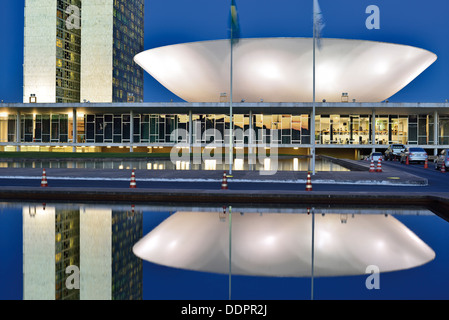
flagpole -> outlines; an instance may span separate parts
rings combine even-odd
[[[229,206],[229,213],[228,217],[229,223],[229,260],[228,281],[229,285],[228,286],[228,299],[231,300],[231,295],[232,291],[231,287],[232,275],[232,206]]]
[[[231,42],[230,63],[230,125],[229,146],[229,175],[232,175],[233,159],[233,111],[232,107],[233,99],[233,27],[231,23]]]
[[[315,217],[314,208],[312,208],[312,237],[311,256],[311,300],[315,299],[314,298],[314,251],[315,225]]]
[[[311,167],[312,175],[315,175],[315,112],[316,114],[315,105],[315,98],[316,100],[315,93],[315,63],[316,41],[316,20],[315,1],[313,4],[313,94],[312,113],[310,121],[311,125],[310,127],[311,143],[312,162]]]

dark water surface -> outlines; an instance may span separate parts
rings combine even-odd
[[[299,208],[213,207],[175,207],[167,206],[43,203],[10,203],[4,202],[0,211],[0,269],[0,299],[91,299],[204,300],[251,299],[255,300],[344,299],[449,299],[449,223],[424,208]],[[380,273],[373,271],[372,266],[380,268]],[[75,285],[79,279],[79,290]]]

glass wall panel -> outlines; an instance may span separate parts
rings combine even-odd
[[[85,123],[86,137],[85,142],[89,143],[93,143],[95,138],[95,115],[86,115],[86,125]]]
[[[293,116],[292,117],[292,122],[291,126],[292,134],[292,143],[301,143],[301,116],[299,115],[295,115]]]
[[[408,140],[407,144],[414,145],[418,144],[418,116],[416,115],[409,115],[408,132]]]
[[[425,115],[419,115],[418,120],[418,144],[423,145],[429,144],[428,143],[427,120],[427,116]]]
[[[50,120],[50,116],[49,114],[45,114],[43,115],[42,116],[42,142],[50,142],[50,135],[51,127]]]
[[[371,121],[371,116],[367,115],[360,115],[359,137],[359,144],[370,144],[371,142],[371,126],[370,119]]]
[[[389,124],[388,116],[382,116],[376,116],[375,131],[375,138],[376,144],[386,145],[389,143],[388,132],[388,122]]]
[[[22,115],[22,139],[20,139],[24,142],[32,142],[33,140],[33,115],[31,114],[27,114],[29,115]]]
[[[142,115],[141,118],[141,141],[142,143],[146,143],[149,142],[150,130],[150,116],[148,115]]]
[[[428,130],[427,128],[428,136],[428,144],[433,144],[435,143],[434,130],[434,117],[433,115],[429,115],[428,118]]]
[[[292,140],[292,116],[290,115],[282,115],[281,124],[281,143],[284,144],[291,144]]]
[[[8,115],[8,142],[15,142],[16,140],[16,127],[17,119],[15,115]]]
[[[104,125],[104,120],[103,115],[96,115],[95,118],[95,143],[103,143]]]
[[[158,116],[156,115],[150,115],[150,143],[152,143],[159,142],[158,136],[159,131],[158,126]]]
[[[60,115],[59,116],[59,142],[63,143],[67,143],[68,141],[68,120],[68,115],[66,114],[62,114]]]
[[[8,115],[1,115],[0,113],[0,142],[8,142]]]
[[[349,143],[352,144],[362,144],[362,131],[360,125],[360,116],[356,115],[351,115],[349,118]]]
[[[237,144],[243,144],[244,142],[243,136],[245,124],[244,123],[244,115],[242,114],[235,114],[234,116],[233,114],[234,124],[234,130],[236,130],[240,131],[240,134],[235,133],[235,137],[234,142]]]
[[[444,145],[448,145],[449,143],[449,116],[441,115],[439,117],[439,144]]]
[[[113,142],[116,143],[121,143],[122,141],[122,119],[121,115],[114,115],[113,122]]]
[[[311,143],[310,132],[310,118],[308,114],[305,114],[301,115],[301,144],[309,144]]]
[[[130,115],[128,114],[123,114],[122,117],[122,142],[130,142]]]
[[[321,115],[320,120],[320,143],[323,144],[331,144],[332,139],[331,135],[330,116],[328,115]]]
[[[177,128],[177,117],[174,115],[167,115],[165,119],[166,123],[165,124],[165,137],[164,142],[168,142],[172,143],[176,141],[173,139],[172,138],[172,132],[176,130]]]
[[[141,141],[141,124],[140,126],[141,116],[139,115],[134,115],[133,120],[133,142],[136,143],[140,143]]]
[[[219,132],[218,136],[219,137],[215,136],[215,141],[219,143],[224,143],[225,129],[225,116],[223,115],[217,115],[215,119],[215,129]]]
[[[34,136],[35,142],[42,142],[42,115],[36,115],[35,119],[35,123]]]

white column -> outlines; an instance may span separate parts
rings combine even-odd
[[[73,134],[72,132],[73,137],[72,141],[73,143],[72,152],[76,152],[77,134],[77,112],[76,108],[73,108],[73,115],[72,113],[73,121]]]
[[[375,111],[373,108],[372,115],[371,125],[372,127],[372,142],[371,140],[372,148],[372,152],[375,152],[375,148],[376,140],[375,142],[376,133],[375,135],[376,129],[376,118]]]
[[[189,154],[192,154],[193,134],[193,125],[192,116],[192,112],[193,111],[189,110],[189,121],[188,132],[188,136],[189,150]],[[190,155],[189,158],[190,160]]]
[[[132,110],[130,110],[130,150],[128,151],[133,152],[134,136],[133,138],[134,132],[134,114]]]
[[[21,135],[21,114],[19,110],[17,111],[16,122],[16,144],[17,142],[16,151],[18,152],[20,151]]]
[[[251,109],[249,112],[249,129],[248,146],[248,160],[253,153],[253,146],[252,148],[253,140],[253,123],[252,119],[253,117]]]
[[[438,155],[438,151],[439,137],[438,138],[439,132],[439,116],[437,111],[435,111],[434,114],[434,146],[435,144],[434,150],[434,154],[435,156]]]

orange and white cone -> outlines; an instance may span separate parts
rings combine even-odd
[[[135,173],[133,169],[132,172],[130,184],[130,188],[136,188],[136,184]]]
[[[382,168],[381,165],[382,161],[380,157],[378,160],[376,171],[377,172],[382,172]]]
[[[228,185],[227,180],[226,172],[224,172],[223,175],[221,187],[222,190],[226,190],[228,189]]]
[[[308,191],[312,191],[312,187],[311,178],[310,172],[308,172],[307,176],[306,189],[304,190]]]
[[[406,161],[406,165],[409,165],[409,156],[407,156]]]
[[[427,157],[424,164],[424,168],[427,169],[428,167],[428,161]]]
[[[41,187],[48,187],[48,184],[46,175],[46,171],[44,168],[43,170],[41,182]]]
[[[445,166],[445,162],[443,161],[441,168],[441,172],[444,173],[446,172]]]
[[[371,162],[369,172],[375,172],[374,163],[373,159],[371,159]]]

